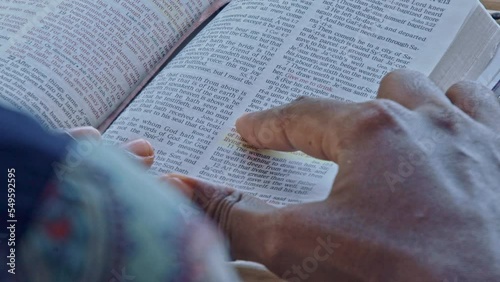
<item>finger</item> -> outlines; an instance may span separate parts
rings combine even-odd
[[[465,81],[453,85],[446,93],[446,95],[453,104],[478,122],[482,123],[492,128],[498,132],[500,132],[500,102],[492,91],[480,84],[472,81]]]
[[[450,105],[450,103],[441,90],[427,77],[419,72],[408,70],[398,70],[387,74],[382,80],[378,92],[377,98],[389,99],[398,103],[409,109],[415,109],[423,105],[431,103],[441,105]]]
[[[151,144],[147,140],[143,139],[138,139],[126,143],[121,145],[120,147],[126,150],[130,157],[146,166],[147,168],[151,167],[154,162],[154,150]]]
[[[85,126],[87,127],[78,127],[65,130],[66,134],[67,133],[75,139],[88,138],[94,139],[100,141],[101,139],[101,134],[98,130],[93,127],[89,126]]]
[[[208,183],[201,180],[178,174],[170,174],[169,177],[174,178],[183,183],[184,187],[180,188],[191,190],[187,194],[191,195],[191,199],[202,208],[207,215],[216,222],[219,227],[225,234],[229,240],[230,244],[231,254],[234,259],[260,262],[264,260],[266,255],[265,244],[266,240],[272,236],[271,231],[273,226],[271,213],[277,209],[256,198],[238,192],[233,189]]]
[[[236,128],[240,135],[251,145],[261,149],[268,149],[284,151],[301,151],[316,158],[333,161],[339,163],[339,154],[344,150],[368,138],[368,134],[385,126],[391,126],[398,122],[396,116],[407,110],[394,102],[386,100],[377,100],[364,103],[352,104],[340,102],[330,99],[302,98],[289,104],[274,109],[243,115],[236,123]]]
[[[193,194],[193,190],[187,185],[178,178],[170,174],[166,174],[159,177],[160,182],[166,183],[177,189],[185,196],[190,199],[192,199],[194,195]]]
[[[303,97],[289,104],[268,110],[247,114],[238,119],[236,123],[236,128],[239,134],[251,145],[261,149],[269,149],[283,151],[295,151],[300,150],[314,157],[327,160],[334,160],[335,145],[339,140],[340,130],[343,126],[342,121],[348,116],[354,106],[328,99],[321,99],[307,98]]]

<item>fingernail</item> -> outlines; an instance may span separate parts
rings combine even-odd
[[[123,144],[123,148],[136,155],[143,158],[152,157],[154,156],[154,151],[153,147],[150,142],[144,139],[139,139]]]
[[[187,178],[175,174],[170,174],[160,177],[160,180],[164,181],[174,186],[180,190],[186,197],[191,198],[193,197],[193,186],[190,185],[183,180]]]
[[[174,173],[170,173],[170,174],[165,175],[165,177],[170,179],[170,178],[179,180],[180,181],[191,189],[193,189],[196,185],[195,179],[192,178],[188,176],[181,174]]]
[[[89,138],[94,139],[100,141],[101,139],[101,134],[96,128],[89,126],[86,126],[82,127],[78,127],[65,130],[65,132],[69,134],[71,136],[76,139]]]
[[[125,152],[128,156],[131,159],[144,165],[148,168],[149,168],[153,165],[155,157],[154,155],[152,156],[148,156],[144,157],[137,155],[134,153],[126,150]]]

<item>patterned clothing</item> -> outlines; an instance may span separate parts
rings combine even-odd
[[[194,207],[173,188],[155,181],[138,165],[131,163],[128,158],[108,148],[104,148],[88,139],[80,142],[72,142],[62,150],[66,152],[61,158],[45,165],[52,168],[53,174],[46,182],[39,198],[31,208],[34,213],[21,236],[16,239],[16,274],[12,275],[2,268],[1,281],[62,281],[104,281],[108,282],[135,281],[239,281],[225,262],[226,254],[219,238],[210,225],[203,221]],[[7,245],[2,241],[2,261],[7,257],[3,253]],[[24,166],[18,164],[17,172],[23,170]],[[9,160],[2,158],[1,162],[6,165]],[[21,202],[28,198],[23,197],[15,201]],[[31,162],[29,157],[25,162]]]

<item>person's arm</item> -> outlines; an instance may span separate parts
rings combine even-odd
[[[290,151],[300,150],[314,157],[336,162],[340,168],[329,197],[323,201],[276,209],[256,199],[228,188],[219,187],[180,175],[174,175],[191,189],[184,189],[219,225],[229,238],[233,258],[261,262],[278,275],[289,281],[497,281],[500,276],[500,249],[498,243],[500,236],[500,104],[491,91],[472,82],[459,83],[443,94],[426,76],[410,71],[397,71],[384,78],[379,89],[377,100],[356,104],[347,104],[325,99],[304,98],[278,108],[243,116],[237,123],[237,129],[244,139],[257,148]]]
[[[24,281],[212,281],[239,281],[225,263],[226,254],[220,239],[209,224],[197,216],[190,203],[178,193],[168,188],[168,183],[157,182],[128,157],[98,145],[91,147],[81,141],[70,147],[68,157],[58,164],[56,176],[46,187],[34,220],[30,223],[26,234],[19,245],[18,276]]]
[[[37,206],[37,202],[41,195],[44,185],[53,175],[51,164],[63,158],[66,147],[73,141],[69,136],[60,134],[53,134],[45,130],[36,122],[28,116],[6,108],[0,105],[0,172],[1,192],[0,196],[1,204],[0,217],[2,228],[0,232],[1,248],[9,249],[15,245],[15,240],[9,241],[10,235],[20,240],[33,216],[33,211]]]
[[[234,273],[225,263],[226,252],[219,237],[210,224],[200,218],[197,211],[180,193],[168,188],[172,180],[156,181],[144,171],[151,164],[154,157],[152,146],[146,140],[136,140],[122,145],[128,154],[100,145],[100,135],[95,129],[81,128],[69,131],[72,137],[87,137],[77,141],[64,134],[50,134],[26,116],[0,108],[0,128],[4,133],[0,138],[0,165],[15,168],[16,190],[14,194],[16,213],[15,229],[3,229],[11,233],[0,239],[2,258],[0,281],[62,281],[239,281]],[[2,214],[6,214],[9,207],[4,200]]]

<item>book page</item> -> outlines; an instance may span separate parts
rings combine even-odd
[[[310,158],[301,153],[282,153],[271,151],[258,151],[247,146],[234,129],[235,120],[245,112],[257,111],[290,102],[301,96],[328,97],[343,101],[364,101],[375,98],[380,79],[388,72],[396,68],[422,66],[418,69],[428,74],[438,62],[461,27],[455,23],[464,20],[475,5],[467,0],[450,2],[369,0],[339,1],[236,1],[231,2],[145,89],[110,127],[103,136],[108,143],[114,144],[140,137],[147,137],[156,148],[156,163],[152,170],[154,174],[178,172],[234,187],[278,206],[324,199],[330,190],[337,168],[335,164]],[[453,17],[453,27],[448,25]]]
[[[9,41],[11,37],[15,36],[38,12],[48,6],[50,0],[2,0],[0,4],[0,48]]]
[[[500,82],[500,49],[499,47],[496,51],[495,55],[483,72],[477,81],[483,84],[489,88],[492,89]]]
[[[144,78],[128,96],[121,103],[97,128],[100,132],[104,132],[110,125],[123,111],[130,103],[144,88],[166,65],[178,52],[182,50],[185,45],[195,36],[198,30],[203,28],[226,4],[230,2],[230,0],[214,0],[212,4],[206,9],[203,12],[197,20],[191,26],[170,50]]]
[[[154,0],[116,0],[112,1],[68,0],[37,1],[47,5],[38,7],[30,18],[24,3],[33,1],[9,1],[1,5],[22,9],[13,14],[9,10],[0,12],[5,19],[0,24],[3,29],[9,30],[0,42],[0,103],[30,113],[48,128],[65,128],[86,125],[99,126],[113,110],[117,107],[172,48],[191,25],[210,4],[212,0],[180,0],[176,1]],[[18,23],[15,27],[13,15],[6,17],[7,13],[15,15]]]
[[[499,50],[486,69],[482,74],[478,81],[486,86],[491,89],[493,89],[497,84],[500,80],[500,69],[497,67],[500,66],[500,50]]]
[[[430,76],[442,90],[446,90],[458,80],[475,80],[488,84],[485,80],[491,80],[495,76],[492,72],[492,67],[496,73],[499,67],[498,64],[491,66],[491,63],[495,64],[495,58],[500,42],[500,27],[492,18],[482,5],[478,4],[470,15],[452,44]]]

